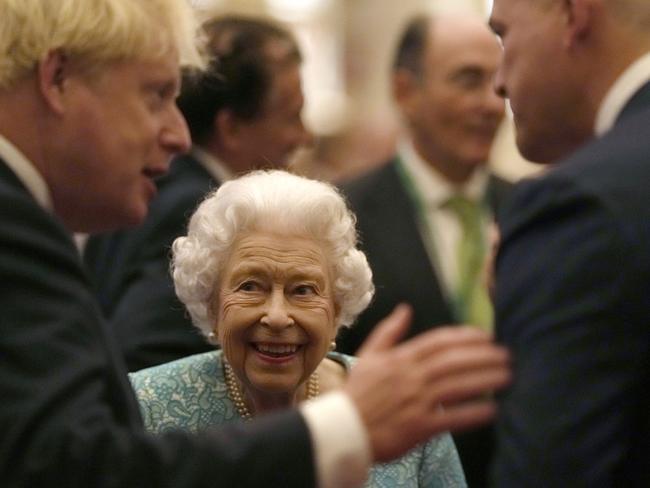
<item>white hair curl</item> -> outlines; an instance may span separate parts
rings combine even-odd
[[[337,190],[329,184],[294,175],[282,170],[253,172],[224,184],[203,201],[190,219],[187,236],[177,238],[173,244],[172,272],[177,295],[187,308],[194,323],[206,337],[212,330],[216,319],[211,303],[217,295],[216,290],[224,262],[234,241],[241,233],[251,231],[269,231],[314,238],[323,245],[334,273],[334,299],[339,311],[337,326],[349,326],[371,301],[374,291],[371,271],[364,253],[357,248],[356,219]]]

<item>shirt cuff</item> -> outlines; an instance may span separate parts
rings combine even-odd
[[[310,431],[314,451],[317,480],[319,488],[355,488],[361,486],[366,480],[371,463],[371,450],[366,430],[356,408],[348,396],[341,392],[333,392],[322,396],[316,400],[303,403],[300,408]]]

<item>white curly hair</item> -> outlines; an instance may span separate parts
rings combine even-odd
[[[356,219],[335,187],[329,184],[294,175],[282,170],[253,172],[224,184],[203,201],[190,219],[187,235],[176,239],[172,247],[173,254],[171,267],[177,295],[187,308],[194,324],[206,337],[213,330],[216,320],[213,302],[218,295],[216,291],[223,265],[235,240],[241,233],[251,231],[268,231],[313,238],[323,246],[333,270],[335,303],[339,311],[337,327],[351,325],[370,302],[374,293],[371,271],[364,253],[357,248]]]

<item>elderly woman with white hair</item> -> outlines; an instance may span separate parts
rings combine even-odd
[[[339,193],[330,185],[279,171],[253,173],[226,183],[204,200],[190,220],[187,236],[178,238],[173,245],[173,275],[178,296],[184,302],[195,324],[209,341],[220,348],[132,374],[131,379],[139,400],[146,428],[155,433],[181,428],[193,431],[228,422],[248,419],[275,409],[291,407],[343,385],[355,358],[333,352],[338,328],[351,325],[373,296],[372,274],[364,254],[356,248],[355,220]],[[464,475],[451,437],[445,434],[434,438],[397,461],[373,467],[367,486],[402,487],[430,487],[465,486]]]

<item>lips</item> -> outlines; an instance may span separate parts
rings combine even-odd
[[[262,355],[274,358],[289,358],[296,354],[302,345],[295,344],[265,343],[252,343],[253,348]]]

